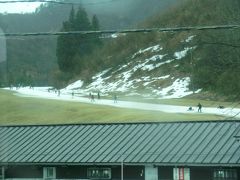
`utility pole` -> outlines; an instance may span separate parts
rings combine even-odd
[[[123,170],[124,171],[123,167],[124,169],[124,158],[122,153],[121,158],[121,180],[123,180],[123,172],[124,174]]]

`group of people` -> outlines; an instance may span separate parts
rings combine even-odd
[[[94,94],[90,93],[89,94],[89,100],[90,98],[91,102],[95,102],[95,98]],[[114,103],[117,103],[117,95],[115,94],[114,93],[113,98]],[[101,99],[100,92],[98,92],[97,95],[97,99],[100,100]]]
[[[198,108],[198,112],[200,112],[201,114],[202,110],[202,104],[200,103],[199,102],[197,106]],[[189,106],[188,111],[193,111],[194,110],[191,106],[190,108]]]
[[[202,104],[200,103],[199,102],[197,106],[198,108],[198,112],[200,112],[201,114],[202,110]],[[226,108],[222,105],[220,105],[216,108],[222,109]],[[189,106],[188,111],[193,111],[194,110],[191,106],[190,108]]]
[[[95,100],[95,98],[93,94],[91,93],[89,93],[89,98],[91,101],[92,102],[96,101]],[[99,101],[101,97],[100,96],[100,92],[98,92],[97,94],[97,98]]]

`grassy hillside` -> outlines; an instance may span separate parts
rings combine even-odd
[[[84,58],[80,60],[86,62],[85,71],[80,74],[80,79],[91,77],[97,71],[119,66],[135,61],[137,63],[142,57],[131,58],[132,55],[141,49],[158,44],[163,48],[161,54],[167,54],[166,59],[170,59],[174,58],[174,53],[187,48],[191,49],[183,59],[176,64],[176,61],[156,70],[147,73],[139,72],[139,76],[144,76],[150,74],[154,74],[158,77],[165,72],[169,72],[176,77],[187,76],[191,77],[191,83],[190,88],[194,90],[200,88],[212,94],[216,94],[227,97],[228,99],[235,100],[240,99],[239,95],[240,87],[240,77],[238,74],[240,71],[240,46],[239,42],[240,36],[240,29],[232,30],[217,30],[180,32],[170,33],[145,33],[120,35],[117,39],[107,39],[104,47],[95,52],[90,56]],[[197,26],[219,25],[236,24],[240,24],[240,2],[237,0],[231,0],[227,1],[223,0],[186,0],[179,5],[172,8],[164,14],[156,15],[138,26],[141,28],[164,27]],[[194,37],[191,41],[186,42],[189,37]]]

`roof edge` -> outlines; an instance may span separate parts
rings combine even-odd
[[[150,165],[156,167],[166,166],[173,167],[240,167],[240,164],[228,164],[214,163],[212,164],[208,163],[204,164],[198,163],[131,163],[127,162],[122,165],[127,166],[148,166]],[[64,162],[60,163],[48,163],[50,162],[43,163],[45,162],[37,163],[16,163],[10,162],[8,163],[0,163],[0,166],[13,166],[11,165],[18,166],[121,166],[122,164],[122,162],[102,163],[65,163]]]
[[[143,122],[120,122],[108,123],[110,122],[103,123],[105,122],[97,123],[72,123],[54,124],[35,124],[11,125],[0,125],[0,127],[30,127],[53,126],[81,126],[98,125],[124,125],[141,124],[155,124],[178,123],[214,123],[219,122],[217,123],[227,122],[240,123],[240,120],[206,120],[188,121],[171,121],[165,120],[167,121],[160,121],[162,122],[157,121]]]

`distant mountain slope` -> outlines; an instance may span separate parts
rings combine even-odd
[[[63,79],[66,75],[61,76],[57,66],[56,51],[56,37],[40,37],[31,37],[11,38],[7,39],[7,54],[9,78],[11,84],[27,84],[32,83],[40,85],[49,84],[53,84],[53,82]],[[176,3],[178,0],[165,0],[161,1],[153,0],[149,0],[148,2],[141,0],[136,1],[130,0],[108,0],[104,1],[88,0],[82,0],[82,5],[87,9],[90,19],[93,14],[97,14],[100,20],[101,29],[113,29],[126,28],[135,24],[150,16],[159,10],[162,10]],[[53,4],[49,3],[41,6],[32,14],[0,14],[0,26],[6,33],[37,32],[54,31],[59,31],[62,25],[62,22],[68,18],[70,10],[72,6],[70,5]],[[0,70],[7,65],[2,64]],[[0,78],[2,82],[3,83],[4,79]]]
[[[240,48],[239,40],[240,38],[239,29],[233,30],[217,30],[180,32],[170,33],[154,33],[118,35],[117,38],[108,40],[104,48],[96,52],[85,59],[87,67],[92,67],[87,71],[81,72],[80,79],[85,79],[86,84],[90,84],[88,87],[94,88],[94,82],[98,79],[95,75],[96,70],[100,72],[103,83],[107,88],[116,91],[129,88],[141,92],[147,91],[152,92],[156,92],[155,95],[161,95],[159,92],[173,84],[177,80],[187,80],[187,86],[191,92],[199,89],[226,96],[233,100],[239,99],[240,81],[238,73],[240,72]],[[187,0],[177,7],[173,8],[164,14],[157,15],[139,25],[140,28],[163,27],[196,26],[216,25],[239,24],[240,14],[240,2],[237,0],[214,0],[210,1],[206,0]],[[170,96],[172,89],[168,90]],[[154,47],[159,50],[154,51]],[[145,83],[144,79],[148,79]],[[86,79],[87,75],[90,78]]]
[[[90,18],[95,14],[98,16],[101,25],[101,29],[112,29],[127,28],[133,26],[156,13],[165,12],[168,8],[177,4],[185,0],[147,0],[149,1],[141,0],[71,0],[71,2],[75,2],[80,5],[74,5],[75,9],[76,8],[81,5],[85,8]],[[71,4],[62,4],[49,3],[42,5],[37,9],[35,13],[29,14],[0,14],[0,24],[5,32],[26,32],[51,31],[55,30],[56,31],[60,29],[63,21],[67,20],[72,6]],[[70,0],[62,0],[68,2]]]
[[[73,2],[82,2],[83,5],[90,14],[96,14],[99,18],[103,29],[112,29],[127,28],[136,24],[143,21],[144,20],[157,13],[162,12],[163,12],[170,7],[175,5],[183,1],[184,0],[127,0],[74,0],[70,0]]]

